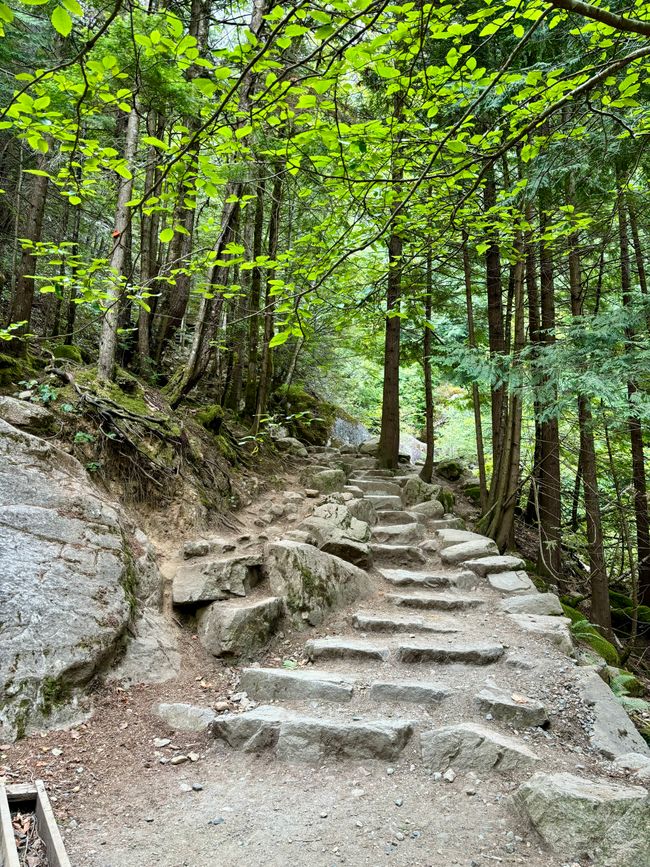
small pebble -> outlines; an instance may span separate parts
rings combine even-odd
[[[197,792],[203,790],[203,785],[199,783],[193,783],[192,786],[192,790]]]
[[[451,783],[454,782],[454,781],[456,777],[456,773],[450,768],[444,773],[443,778],[446,781]]]
[[[226,820],[222,817],[218,816],[208,821],[209,826],[210,825],[215,825],[215,826],[223,824]]]
[[[401,798],[397,798],[394,803],[395,803],[396,806],[401,807],[403,804],[403,799]]]

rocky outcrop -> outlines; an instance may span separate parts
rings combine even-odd
[[[262,557],[257,554],[242,554],[216,559],[197,559],[179,567],[173,579],[173,600],[175,604],[183,605],[227,599],[232,596],[243,597],[260,582],[262,574]]]
[[[205,648],[215,656],[248,656],[266,644],[277,630],[284,615],[283,600],[274,596],[264,599],[242,603],[214,603],[200,610],[197,616],[197,631],[199,639]]]
[[[26,432],[37,434],[52,433],[55,423],[53,414],[43,406],[23,400],[19,400],[8,396],[0,396],[0,418],[9,424]]]
[[[646,861],[650,848],[650,796],[645,788],[627,787],[606,782],[594,782],[565,773],[551,774],[538,773],[520,787],[515,796],[515,801],[547,844],[562,855],[582,859],[584,855],[589,855],[589,863],[606,865],[610,867],[638,867]]]
[[[267,570],[271,590],[274,594],[285,598],[287,607],[290,612],[313,625],[320,623],[327,610],[351,601],[368,592],[369,578],[365,572],[337,557],[318,550],[310,545],[297,542],[284,540],[267,544],[265,553]]]
[[[0,647],[0,722],[4,739],[22,735],[33,728],[64,724],[85,713],[81,690],[123,646],[123,639],[140,601],[158,600],[157,572],[144,543],[147,537],[136,533],[117,507],[104,501],[89,485],[86,473],[78,461],[57,448],[0,420],[0,549],[3,558],[0,573],[0,622],[3,626]]]
[[[372,559],[368,542],[370,538],[370,529],[369,524],[354,517],[346,505],[331,503],[326,503],[315,508],[312,514],[300,523],[297,529],[307,532],[309,542],[324,551],[352,563],[361,568],[370,568]]]

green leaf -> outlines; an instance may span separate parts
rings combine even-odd
[[[57,32],[66,38],[70,34],[72,27],[72,19],[69,13],[61,6],[57,6],[52,13],[51,18],[52,23]]]
[[[4,3],[0,2],[0,20],[10,24],[14,19],[14,15],[11,9]]]
[[[83,15],[83,10],[80,4],[75,0],[61,0],[63,6],[73,15],[79,17]]]
[[[274,348],[274,347],[282,345],[287,342],[287,341],[291,335],[291,331],[284,331],[280,332],[273,337],[269,343],[269,348]]]
[[[171,241],[174,235],[174,229],[169,227],[162,230],[159,234],[159,240],[163,243],[167,243]]]

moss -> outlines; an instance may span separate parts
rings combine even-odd
[[[310,445],[325,445],[329,440],[334,422],[340,411],[335,405],[323,400],[308,392],[303,388],[297,385],[293,385],[288,388],[284,386],[275,391],[270,400],[270,408],[279,416],[278,421],[286,427],[289,434]]]
[[[30,714],[30,703],[28,699],[24,698],[19,702],[18,709],[14,715],[14,725],[16,732],[16,739],[21,740],[26,736],[27,726]]]
[[[44,716],[49,717],[55,709],[68,701],[71,693],[70,686],[63,681],[62,678],[46,677],[42,682],[40,692],[40,709]]]
[[[563,604],[562,606],[564,613],[571,621],[571,630],[573,637],[585,643],[600,656],[610,665],[616,667],[620,664],[620,660],[618,652],[612,643],[603,637],[596,627],[588,621],[581,612],[568,606]]]
[[[455,500],[454,493],[448,488],[442,487],[437,497],[439,501],[443,506],[445,513],[449,513],[453,511]]]
[[[207,430],[218,436],[222,426],[224,417],[224,410],[222,406],[218,404],[204,406],[196,415],[196,421]]]
[[[32,372],[33,372],[29,362],[24,359],[17,358],[4,354],[0,354],[0,386],[7,386],[16,385],[22,380],[29,379]]]
[[[216,445],[220,453],[231,463],[237,463],[238,459],[237,451],[227,438],[222,435],[215,436]]]
[[[53,346],[51,350],[55,359],[69,360],[81,365],[83,361],[81,350],[77,346],[64,344],[58,344]]]
[[[473,485],[464,489],[464,492],[467,497],[477,503],[481,502],[480,501],[480,497],[481,493],[479,485]]]

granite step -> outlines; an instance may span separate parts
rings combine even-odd
[[[449,621],[438,621],[415,616],[407,616],[403,617],[380,614],[373,614],[362,612],[356,612],[351,618],[351,622],[355,629],[366,632],[413,633],[422,632],[444,634],[458,633],[459,628]]]
[[[417,545],[389,544],[370,542],[370,549],[373,555],[374,562],[379,566],[394,566],[400,568],[404,568],[408,566],[421,565],[426,563],[426,555]]]
[[[366,498],[374,507],[378,511],[383,509],[388,510],[400,510],[402,507],[401,497],[397,495],[385,494],[378,494],[366,494]]]
[[[504,646],[498,643],[447,644],[433,643],[413,640],[399,645],[395,653],[396,658],[401,662],[406,663],[436,662],[446,664],[460,663],[474,665],[489,665],[495,663],[503,656]]]
[[[475,597],[447,594],[442,593],[437,595],[420,593],[404,594],[391,593],[386,595],[386,600],[401,607],[417,608],[425,610],[452,611],[466,610],[484,605],[483,599]]]
[[[446,589],[453,588],[466,590],[475,588],[478,583],[477,575],[467,570],[457,570],[452,572],[422,571],[416,571],[404,569],[384,569],[377,570],[391,584],[395,586],[417,587],[423,589]]]
[[[426,524],[426,517],[415,512],[403,510],[378,510],[377,514],[379,521],[382,525],[391,525],[418,522],[416,523]]]
[[[361,640],[330,637],[319,639],[314,639],[306,642],[304,649],[305,654],[310,660],[319,659],[349,659],[373,661],[384,661],[388,659],[390,651],[388,646],[384,644],[376,644],[372,642]]]
[[[266,701],[283,699],[288,700],[324,700],[345,703],[352,699],[354,687],[354,679],[340,674],[310,670],[289,670],[278,668],[244,668],[240,680],[240,689],[246,692],[250,698],[260,701]]]
[[[372,535],[373,541],[382,544],[409,544],[423,540],[425,537],[425,531],[422,525],[417,522],[408,523],[383,525],[377,524],[372,530]]]
[[[401,491],[400,487],[388,479],[355,477],[351,477],[348,483],[361,489],[364,493],[392,495],[399,496]]]
[[[484,538],[452,545],[439,551],[441,560],[444,564],[453,565],[464,563],[470,560],[498,554],[498,549],[496,545],[492,540]]]

